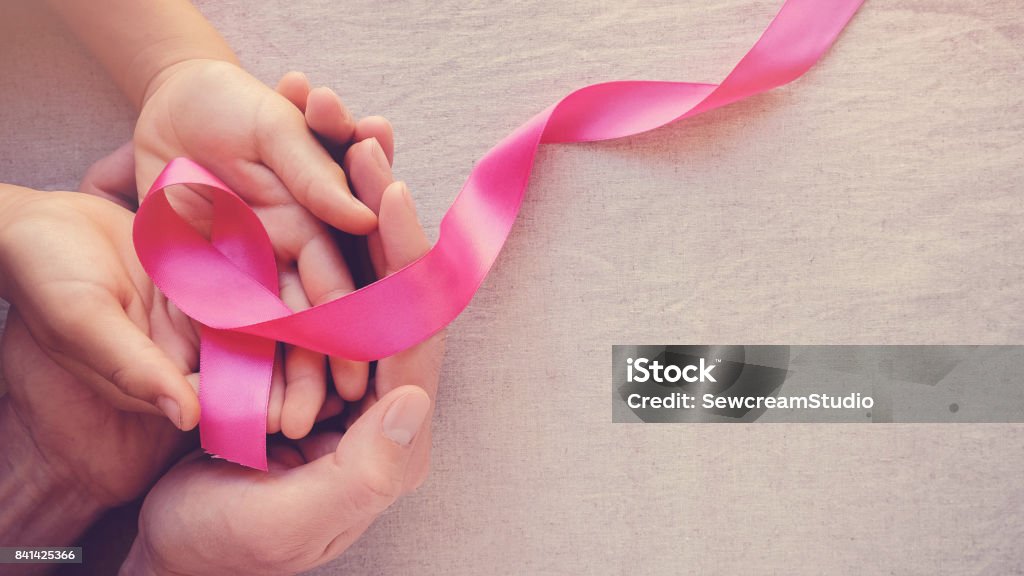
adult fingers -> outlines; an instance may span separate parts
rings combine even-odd
[[[353,138],[357,143],[371,138],[376,139],[381,146],[389,164],[393,166],[394,160],[394,153],[395,141],[392,124],[382,116],[368,116],[357,121]]]
[[[399,386],[414,385],[424,390],[431,399],[431,413],[435,406],[444,351],[444,332],[433,336],[424,343],[379,361],[373,391],[378,395],[386,395]],[[407,491],[416,490],[426,479],[429,471],[431,454],[432,419],[426,419],[419,433],[420,438],[413,450],[412,460],[407,472],[405,487]]]
[[[122,394],[156,407],[179,429],[190,430],[198,424],[200,410],[197,395],[186,377],[153,341],[129,319],[121,305],[113,296],[104,294],[81,301],[77,308],[83,312],[62,315],[53,327],[53,337],[43,340],[59,362],[74,373],[84,366],[117,388]]]
[[[385,189],[380,202],[380,225],[379,229],[386,267],[386,274],[391,274],[420,258],[430,249],[430,244],[419,222],[412,197],[405,182],[394,182]]]
[[[359,142],[350,147],[345,156],[343,163],[356,195],[379,216],[382,197],[386,188],[395,181],[382,146],[374,137]],[[367,247],[375,275],[379,278],[386,274],[386,265],[378,229],[367,235]]]
[[[411,196],[405,184],[397,181],[386,188],[380,200],[379,217],[379,234],[383,256],[384,274],[391,274],[416,260],[429,250],[430,244],[418,220]],[[423,389],[431,399],[431,411],[436,398],[444,352],[444,332],[434,335],[423,343],[379,361],[375,382],[375,392],[379,395],[386,395],[398,386],[414,385]],[[416,489],[425,481],[429,468],[431,445],[431,422],[428,418],[420,431],[421,441],[417,443],[405,481],[406,490]]]

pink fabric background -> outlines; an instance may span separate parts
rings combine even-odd
[[[1022,228],[1024,15],[1013,0],[983,3],[870,0],[824,62],[787,88],[652,134],[610,144],[544,147],[514,236],[472,305],[453,326],[438,413],[433,476],[425,487],[392,510],[343,558],[317,573],[462,574],[775,573],[1006,573],[1024,570],[1019,544],[1024,533],[1024,425],[874,425],[633,426],[610,424],[610,345],[617,343],[1024,343]],[[270,82],[295,65],[336,88],[358,114],[387,112],[399,133],[397,172],[407,180],[432,232],[477,157],[526,118],[575,87],[614,78],[718,81],[752,43],[779,5],[779,1],[568,3],[504,3],[246,2],[200,2],[254,74]],[[71,188],[88,164],[130,136],[132,113],[96,66],[22,0],[0,5],[0,181],[50,188]]]

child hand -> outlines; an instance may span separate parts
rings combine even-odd
[[[158,76],[147,93],[134,134],[136,178],[140,194],[145,192],[168,161],[183,155],[198,161],[235,191],[251,206],[266,228],[278,261],[282,300],[295,311],[321,304],[354,290],[354,283],[329,227],[363,235],[376,227],[376,215],[352,196],[345,174],[309,128],[302,112],[294,104],[232,63],[210,60],[187,60],[171,67]],[[300,389],[326,389],[323,356],[289,348],[284,361],[287,385]],[[331,363],[334,376],[344,390],[361,390],[367,374],[367,365],[338,358]],[[201,229],[210,204],[199,194],[175,205],[181,215]],[[352,136],[355,124],[349,114],[336,120],[336,130],[348,133],[337,139],[346,144]],[[308,428],[281,422],[287,434],[296,438],[308,432]],[[303,403],[310,425],[318,407]]]
[[[291,204],[296,201],[313,214],[303,214],[298,210],[288,213],[294,217],[270,222],[286,229],[301,225],[303,234],[316,233],[313,216],[340,230],[355,234],[365,234],[376,227],[376,219],[372,211],[355,199],[348,187],[345,174],[308,128],[302,112],[286,98],[230,62],[196,59],[177,63],[158,75],[147,92],[135,130],[136,169],[139,192],[145,191],[169,160],[179,156],[188,156],[200,162],[241,195],[252,207]],[[350,115],[339,120],[337,141],[346,142],[351,139],[355,126]]]

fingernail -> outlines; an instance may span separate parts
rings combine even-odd
[[[384,152],[382,147],[376,138],[370,138],[371,144],[370,143],[371,154],[378,167],[387,174],[391,174],[391,167]]]
[[[430,410],[430,400],[425,394],[409,393],[396,400],[388,409],[382,421],[382,432],[384,436],[401,446],[408,446],[412,441],[422,426]]]
[[[181,412],[178,403],[172,399],[166,396],[159,396],[156,401],[157,406],[165,415],[178,429],[182,429]]]
[[[405,182],[400,180],[398,183],[401,193],[406,204],[411,209],[415,210],[415,206],[409,190]]]
[[[336,102],[342,114],[338,121],[342,123],[353,121],[351,113],[344,104],[341,98],[334,90],[329,87],[325,87],[326,92],[328,93],[332,100]]]

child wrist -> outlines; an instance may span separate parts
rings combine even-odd
[[[143,85],[141,93],[141,98],[137,107],[141,110],[153,95],[170,79],[181,70],[197,64],[216,62],[222,62],[233,65],[238,67],[238,62],[233,53],[227,52],[219,55],[187,56],[168,59],[167,61],[155,66],[155,72],[151,73]]]

